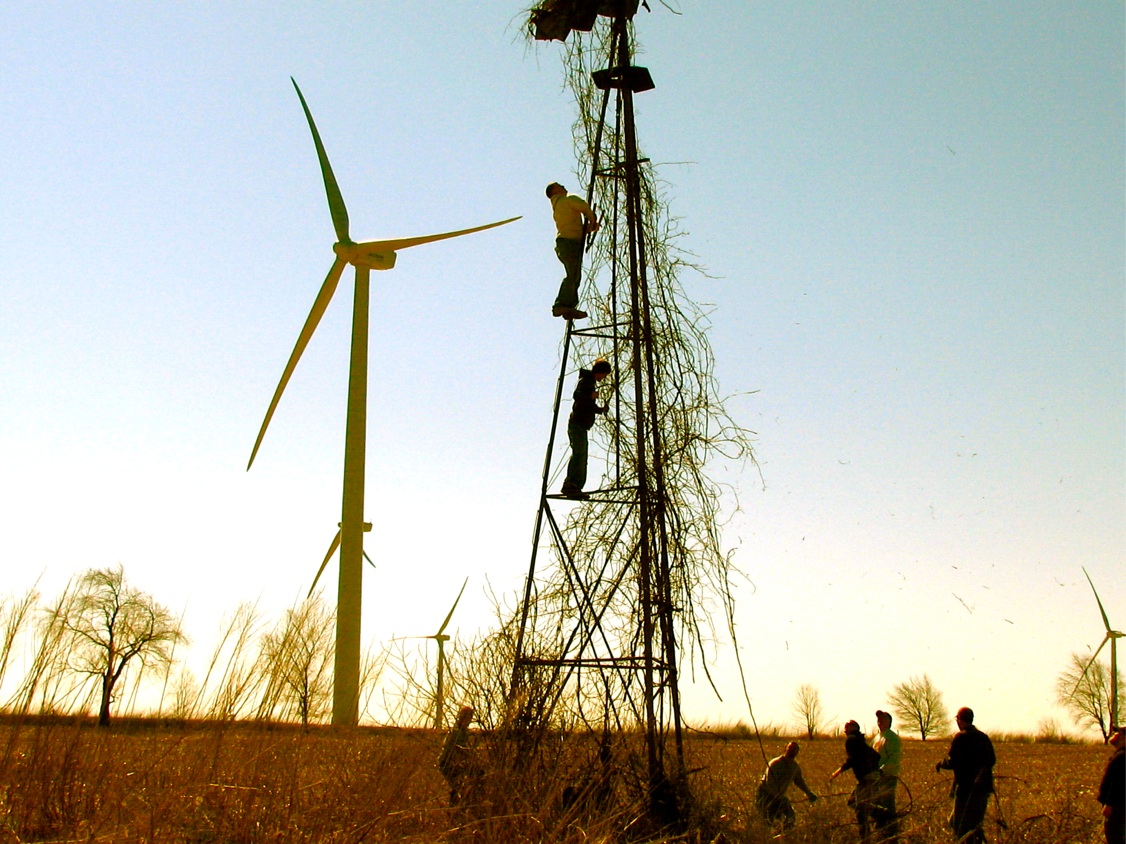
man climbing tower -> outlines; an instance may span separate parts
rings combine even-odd
[[[606,377],[612,370],[610,363],[602,358],[597,358],[589,370],[581,368],[573,397],[573,408],[568,421],[568,436],[572,452],[561,494],[567,498],[584,500],[590,496],[582,491],[586,481],[588,449],[588,431],[593,426],[596,415],[607,412],[607,407],[598,405],[597,383]]]
[[[557,228],[556,255],[564,266],[566,274],[560,286],[558,294],[552,309],[553,316],[562,317],[568,320],[583,319],[587,317],[587,313],[578,309],[578,294],[581,277],[581,267],[586,234],[597,232],[599,225],[596,216],[588,203],[579,196],[568,194],[564,185],[553,182],[546,187],[546,194],[551,202],[554,220]]]

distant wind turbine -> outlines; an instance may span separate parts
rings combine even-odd
[[[1118,719],[1118,702],[1116,644],[1117,639],[1123,638],[1126,634],[1111,628],[1107,615],[1091,579],[1085,568],[1082,568],[1095,596],[1106,632],[1102,641],[1080,676],[1080,683],[1104,646],[1110,641],[1110,727],[1121,725]]]
[[[444,725],[444,682],[445,670],[448,665],[444,652],[444,645],[451,637],[444,633],[460,600],[468,581],[467,576],[450,610],[435,634],[427,636],[402,637],[409,639],[434,639],[437,643],[438,649],[437,678],[435,694],[435,711],[434,728],[441,729]]]
[[[348,213],[314,120],[296,81],[291,78],[313,135],[337,240],[333,247],[336,257],[315,300],[271,400],[247,466],[249,471],[286,385],[335,292],[346,265],[355,267],[355,282],[348,393],[342,512],[339,536],[340,551],[332,723],[339,725],[354,725],[358,717],[362,588],[362,549],[366,437],[369,286],[371,269],[388,270],[395,266],[397,250],[480,231],[515,221],[518,217],[468,229],[416,237],[356,243],[350,239]]]

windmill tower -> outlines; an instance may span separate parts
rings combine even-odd
[[[591,30],[590,40],[572,48],[568,69],[574,77],[577,61],[596,61],[576,99],[581,103],[575,143],[590,179],[587,198],[602,220],[597,238],[587,244],[585,308],[591,311],[590,323],[567,323],[529,564],[517,625],[510,702],[523,734],[564,706],[569,717],[609,732],[643,733],[642,763],[651,815],[662,823],[677,816],[676,784],[684,772],[680,689],[679,637],[696,626],[694,592],[705,577],[726,578],[727,558],[715,548],[713,487],[701,478],[707,420],[725,416],[721,402],[712,402],[710,352],[696,322],[677,307],[674,260],[654,223],[657,204],[649,162],[638,151],[634,98],[655,87],[648,69],[634,65],[633,21],[638,2],[556,2],[532,11],[531,26],[537,40],[562,39]],[[609,411],[595,433],[606,443],[606,469],[600,486],[575,503],[553,492],[553,467],[560,462],[553,450],[564,406],[565,382],[598,355],[611,361]],[[735,452],[751,454],[743,432],[734,425],[719,435],[736,443]]]
[[[331,301],[346,267],[352,265],[355,271],[352,336],[350,354],[341,523],[325,561],[340,546],[332,723],[336,725],[354,726],[358,719],[361,636],[363,533],[371,526],[363,520],[366,455],[366,429],[370,270],[391,270],[396,264],[397,250],[492,228],[519,219],[514,218],[464,230],[415,237],[357,243],[350,239],[348,212],[311,112],[295,80],[291,80],[304,110],[318,156],[336,240],[332,248],[336,256],[297,340],[264,418],[246,469],[252,466],[277,405],[303,353]]]

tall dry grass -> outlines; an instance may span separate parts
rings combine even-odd
[[[649,815],[643,743],[639,735],[619,733],[608,746],[580,728],[580,717],[557,717],[534,742],[505,726],[511,646],[502,634],[465,650],[452,648],[447,700],[476,704],[480,723],[497,729],[477,732],[473,782],[463,803],[451,808],[448,788],[435,766],[444,735],[427,729],[329,729],[315,724],[327,714],[328,616],[316,602],[298,604],[272,625],[251,605],[243,605],[227,621],[201,681],[185,669],[161,672],[160,710],[174,713],[179,719],[123,719],[110,729],[97,729],[89,714],[93,688],[68,668],[64,620],[69,607],[69,589],[56,602],[41,607],[37,593],[0,603],[0,682],[8,678],[10,691],[0,725],[0,844],[21,841],[208,842],[400,841],[411,842],[580,842],[654,840],[757,844],[778,839],[754,812],[754,790],[767,758],[782,752],[785,729],[762,723],[757,731],[741,723],[691,731],[686,745],[689,773],[676,779],[682,824],[663,833]],[[991,841],[1038,844],[1098,842],[1101,817],[1092,795],[1106,755],[1102,746],[1065,742],[1057,724],[1044,723],[1038,736],[998,737],[998,799],[987,822]],[[901,806],[903,844],[948,841],[949,777],[932,770],[948,743],[907,741]],[[800,758],[807,780],[824,799],[797,805],[799,823],[783,839],[795,843],[856,841],[855,821],[846,804],[847,789],[824,782],[843,757],[839,738],[804,742]],[[364,660],[363,709],[367,713],[378,690],[395,698],[379,702],[384,712],[428,722],[435,698],[428,661],[404,651],[367,653]],[[137,700],[138,673],[120,707]],[[26,654],[16,677],[16,651]],[[390,664],[390,682],[376,682]]]
[[[600,755],[597,738],[586,733],[541,742],[534,763],[517,768],[510,740],[497,734],[476,733],[476,762],[480,769],[463,805],[450,807],[447,786],[435,766],[444,735],[432,730],[302,728],[222,722],[122,721],[111,729],[96,729],[92,719],[11,719],[0,725],[0,843],[22,841],[201,842],[506,842],[713,841],[763,844],[776,838],[754,813],[753,795],[764,757],[782,751],[785,739],[767,738],[761,751],[756,741],[692,735],[687,745],[692,791],[683,828],[661,834],[646,819],[640,737],[615,736],[612,755]],[[991,807],[987,828],[991,842],[1038,844],[1099,842],[1099,811],[1092,794],[1106,756],[1099,745],[998,744],[998,804]],[[907,742],[900,803],[904,844],[948,841],[949,774],[933,772],[947,745],[946,741]],[[825,782],[844,754],[838,739],[804,742],[799,757],[808,783],[823,797],[816,804],[797,803],[798,825],[783,839],[796,844],[857,841],[855,821],[845,802],[849,787]]]

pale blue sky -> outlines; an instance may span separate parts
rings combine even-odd
[[[288,76],[302,84],[336,170],[358,239],[423,234],[524,214],[507,228],[403,252],[395,271],[374,276],[367,548],[380,567],[366,578],[365,637],[433,632],[467,574],[471,581],[455,620],[464,636],[486,621],[485,578],[502,593],[517,589],[526,566],[562,325],[547,310],[559,275],[543,184],[558,178],[573,188],[572,104],[562,85],[559,45],[524,45],[519,5],[385,3],[23,4],[0,11],[0,283],[0,570],[9,593],[42,576],[49,593],[75,571],[122,562],[133,581],[187,614],[188,629],[202,642],[242,598],[276,611],[304,592],[338,522],[350,286],[345,283],[289,386],[251,474],[243,470],[270,395],[330,261],[333,235],[311,141]],[[638,16],[638,35],[657,88],[638,97],[640,141],[667,181],[672,206],[710,277],[686,277],[689,295],[711,305],[717,373],[737,418],[755,431],[765,488],[752,470],[735,477],[742,506],[725,530],[743,572],[737,619],[757,717],[782,722],[799,683],[816,684],[831,714],[869,723],[893,683],[927,671],[954,705],[974,705],[984,726],[1029,730],[1062,713],[1051,705],[1053,679],[1070,654],[1098,644],[1101,623],[1079,566],[1091,571],[1113,622],[1126,625],[1123,556],[1126,549],[1126,239],[1123,9],[1120,3],[763,3],[679,1]],[[724,703],[690,692],[689,719],[746,718],[725,642],[715,655]]]

